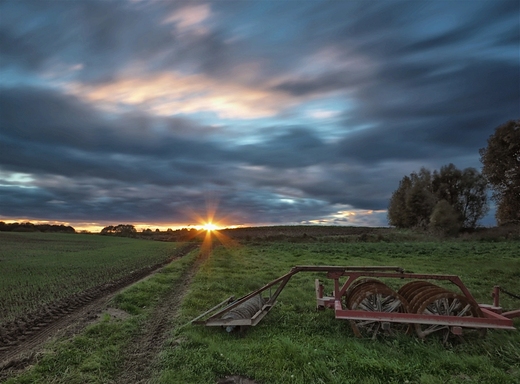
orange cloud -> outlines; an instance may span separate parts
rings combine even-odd
[[[67,91],[91,102],[98,103],[102,106],[116,109],[120,104],[138,106],[154,114],[168,116],[184,113],[213,112],[222,118],[235,119],[251,119],[272,116],[276,114],[286,107],[293,105],[295,101],[290,96],[259,88],[250,87],[240,84],[217,80],[200,74],[185,75],[175,72],[169,72],[143,78],[133,77],[127,77],[108,84],[92,85],[74,83],[67,85]]]

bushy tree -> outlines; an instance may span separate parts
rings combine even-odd
[[[493,199],[497,204],[496,218],[499,225],[513,222],[520,223],[520,119],[518,120],[512,120],[496,128],[494,134],[489,137],[487,143],[487,147],[480,149],[481,161],[483,165],[483,173],[494,190]]]
[[[100,233],[104,235],[108,235],[110,234],[123,237],[135,237],[137,231],[136,230],[134,226],[135,225],[127,224],[120,224],[116,226],[108,226],[103,228]]]
[[[441,167],[440,172],[434,171],[432,182],[433,191],[438,201],[443,200],[447,202],[458,212],[461,225],[466,228],[474,228],[482,217],[488,212],[487,197],[487,183],[485,177],[473,168],[467,168],[463,170],[456,169],[456,165],[451,164]]]
[[[433,173],[422,167],[419,173],[413,173],[409,176],[405,176],[400,182],[399,188],[394,192],[391,198],[388,211],[389,224],[401,228],[410,228],[415,227],[424,228],[431,227],[431,220],[436,206],[442,201],[435,218],[436,222],[441,222],[439,215],[448,212],[445,207],[447,203],[455,214],[454,218],[450,213],[449,221],[453,221],[455,216],[456,225],[452,228],[474,228],[478,222],[487,212],[486,180],[475,168],[468,168],[461,171],[452,164],[450,164]]]
[[[388,210],[388,220],[391,225],[401,228],[419,227],[424,228],[428,226],[431,213],[436,202],[435,197],[432,193],[431,182],[431,172],[423,167],[418,173],[413,172],[409,177],[405,176],[400,182],[399,188],[394,192],[391,198]]]
[[[473,168],[466,168],[462,173],[460,188],[460,194],[457,207],[462,216],[462,225],[466,228],[475,228],[480,220],[488,213],[489,209],[487,202],[487,182],[484,176],[475,169]]]
[[[388,209],[388,219],[390,224],[399,228],[408,228],[412,226],[412,221],[411,214],[407,206],[407,196],[410,190],[412,185],[412,181],[408,176],[404,176],[404,177],[399,183],[399,187],[392,195]]]
[[[430,220],[430,228],[433,232],[440,233],[448,235],[453,235],[458,233],[461,227],[460,214],[448,201],[443,199],[438,202],[435,206],[431,215]]]
[[[414,173],[411,174],[412,186],[407,197],[407,204],[413,227],[426,228],[429,224],[431,214],[436,202],[436,198],[432,190],[432,179],[431,172],[422,167],[418,174]]]

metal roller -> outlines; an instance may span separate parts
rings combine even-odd
[[[223,316],[222,315],[222,319],[249,319],[253,317],[257,312],[261,310],[264,304],[264,300],[259,293],[243,303],[232,309]],[[227,326],[225,331],[230,332],[234,330],[236,326]]]

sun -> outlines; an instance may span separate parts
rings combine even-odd
[[[205,230],[209,232],[217,230],[219,228],[216,225],[210,222],[206,223],[201,227]]]

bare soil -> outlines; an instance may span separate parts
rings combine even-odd
[[[3,325],[0,329],[0,381],[6,379],[35,361],[44,343],[57,337],[70,336],[78,333],[98,318],[99,313],[105,308],[108,301],[120,290],[152,274],[172,261],[186,255],[199,246],[198,244],[190,244],[179,249],[169,258],[163,262],[136,271],[120,279],[92,288],[81,293],[42,307],[34,312]]]

